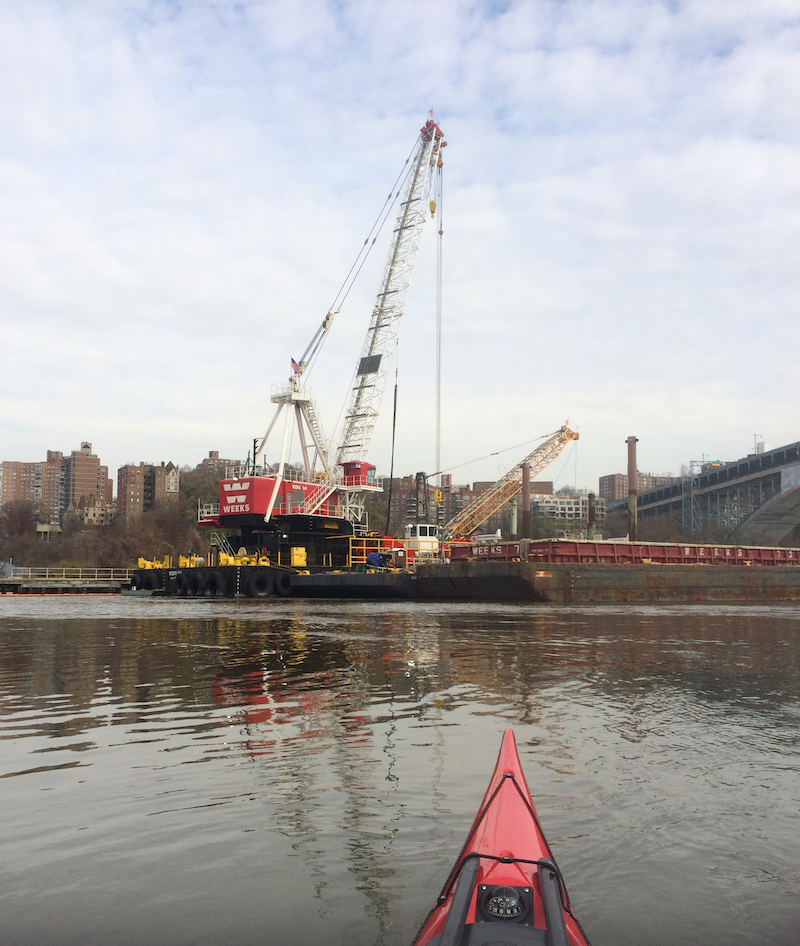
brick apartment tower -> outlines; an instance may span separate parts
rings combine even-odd
[[[108,476],[108,468],[100,463],[99,458],[92,453],[92,444],[83,441],[80,450],[74,451],[67,457],[60,451],[48,450],[46,461],[36,462],[2,461],[2,489],[0,493],[0,504],[21,500],[31,502],[38,521],[44,523],[59,523],[67,506],[78,507],[82,500],[88,501],[91,496],[99,503],[110,503],[114,487]]]
[[[170,462],[167,466],[163,462],[158,466],[141,462],[137,465],[129,464],[118,469],[118,511],[120,515],[135,516],[151,509],[171,504],[177,501],[179,478],[177,467]]]
[[[110,502],[109,478],[107,466],[101,465],[98,457],[92,453],[92,443],[82,442],[80,450],[71,452],[70,456],[64,458],[64,489],[66,506],[77,507],[82,499],[87,500],[93,495],[99,503]]]

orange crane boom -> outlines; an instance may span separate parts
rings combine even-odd
[[[565,424],[562,428],[540,445],[485,492],[478,497],[444,526],[444,539],[458,539],[469,535],[482,523],[501,508],[507,501],[515,496],[522,488],[522,468],[526,463],[530,465],[531,476],[537,475],[557,457],[568,442],[578,439],[579,435]]]

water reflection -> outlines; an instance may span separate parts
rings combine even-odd
[[[778,945],[797,927],[786,896],[797,897],[800,865],[789,825],[797,810],[797,710],[800,681],[796,609],[579,609],[394,605],[231,606],[149,607],[102,602],[103,616],[78,618],[71,611],[7,616],[0,637],[0,773],[10,857],[3,872],[8,923],[20,942],[216,942],[247,942],[248,929],[292,943],[408,943],[459,847],[489,776],[502,727],[514,724],[532,787],[584,922],[596,943],[667,943],[691,935],[699,942],[762,942],[764,916]],[[132,918],[110,933],[107,915],[92,908],[98,897],[117,913],[133,893],[148,906],[149,940]],[[67,857],[75,880],[68,892],[56,866]],[[49,912],[64,917],[57,940],[48,933]],[[619,910],[620,893],[633,890],[636,906]],[[50,891],[34,911],[32,890]]]

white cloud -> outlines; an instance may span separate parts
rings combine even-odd
[[[756,429],[774,444],[800,439],[797,384],[798,315],[800,18],[789,2],[547,2],[404,4],[305,2],[67,4],[33,0],[0,11],[0,200],[0,315],[5,369],[0,377],[2,459],[37,459],[49,448],[71,450],[87,438],[111,467],[139,458],[197,463],[210,447],[239,458],[272,415],[268,391],[305,347],[337,290],[432,104],[446,132],[443,459],[446,467],[549,432],[567,418],[582,431],[577,463],[583,485],[625,467],[624,437],[639,435],[641,463],[654,472],[674,470],[703,453],[730,460],[749,450]],[[401,334],[398,472],[433,469],[433,228],[425,237]],[[332,432],[361,344],[386,248],[380,241],[311,378],[328,433]],[[389,467],[389,395],[371,456],[383,472]],[[505,456],[464,468],[464,479],[493,478]]]

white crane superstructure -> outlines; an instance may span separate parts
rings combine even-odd
[[[357,367],[336,458],[336,465],[365,459],[371,441],[396,348],[399,329],[423,228],[429,213],[434,217],[436,207],[430,196],[435,173],[442,168],[441,148],[445,146],[440,128],[431,118],[421,130],[418,143],[410,163],[405,190],[393,232],[392,240],[381,283]],[[363,493],[357,489],[349,490],[345,482],[342,500],[345,515],[360,521],[363,510]]]
[[[434,176],[442,170],[441,149],[446,145],[439,126],[431,117],[422,128],[405,175],[405,184],[379,291],[355,373],[355,378],[335,455],[324,436],[311,391],[302,384],[303,375],[326,338],[338,309],[329,310],[299,363],[292,361],[292,373],[288,382],[272,388],[271,400],[277,407],[267,431],[253,452],[252,476],[258,476],[257,462],[284,411],[281,457],[276,471],[268,476],[274,483],[263,517],[267,523],[276,509],[307,515],[330,510],[331,497],[338,492],[336,515],[361,522],[364,512],[364,492],[381,490],[375,479],[373,466],[364,462],[371,441],[396,348],[399,329],[424,224],[429,214],[435,217],[436,203],[430,199]],[[293,473],[290,482],[284,482],[293,425],[303,454],[304,478],[301,482]],[[289,500],[286,494],[294,484],[294,499]],[[223,488],[236,493],[234,486],[221,486],[221,505]]]

